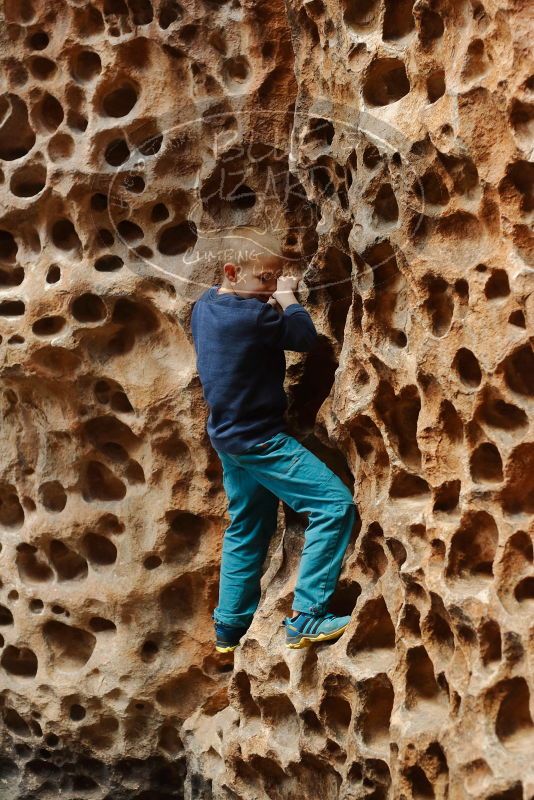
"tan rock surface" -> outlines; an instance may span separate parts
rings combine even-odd
[[[486,0],[253,2],[113,0],[103,2],[6,0],[2,24],[0,288],[2,438],[0,448],[0,797],[4,800],[104,798],[108,800],[358,798],[524,800],[534,797],[533,562],[534,461],[533,246],[533,23],[530,3]],[[206,414],[188,326],[192,301],[219,277],[200,256],[200,242],[218,225],[292,225],[292,246],[308,253],[302,297],[322,336],[316,352],[287,355],[291,430],[352,486],[361,517],[344,563],[332,609],[354,616],[340,641],[299,652],[285,649],[280,620],[289,611],[306,520],[282,506],[266,565],[261,605],[243,645],[228,659],[213,651],[211,611],[216,603],[221,539],[227,519],[220,464],[205,434]]]

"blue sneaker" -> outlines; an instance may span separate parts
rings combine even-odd
[[[215,635],[216,639],[215,648],[217,651],[223,653],[233,651],[238,645],[240,640],[244,635],[248,629],[248,628],[230,626],[214,621]]]
[[[351,616],[336,616],[330,612],[323,615],[312,615],[304,612],[300,612],[295,618],[285,617],[282,624],[286,627],[286,647],[293,649],[298,649],[306,647],[315,642],[335,639],[341,636],[351,620]]]

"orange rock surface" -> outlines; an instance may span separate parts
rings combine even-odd
[[[0,796],[6,800],[180,800],[361,800],[528,800],[534,796],[534,566],[533,562],[534,430],[533,98],[532,5],[520,0],[346,0],[341,1],[163,0],[5,0],[1,30],[0,148],[2,196],[0,231],[1,442],[0,465]],[[232,656],[214,652],[211,612],[216,604],[221,541],[228,519],[220,463],[205,433],[206,416],[189,327],[191,305],[205,287],[221,280],[201,246],[216,231],[236,223],[292,230],[285,243],[305,284],[301,297],[322,336],[313,353],[287,353],[290,430],[352,487],[360,515],[331,607],[354,618],[340,640],[301,651],[286,650],[281,618],[289,612],[306,520],[282,505],[265,568],[262,599],[250,631]]]

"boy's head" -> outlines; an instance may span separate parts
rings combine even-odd
[[[221,288],[246,298],[254,297],[265,302],[277,287],[277,278],[282,275],[285,261],[280,238],[272,232],[261,233],[247,226],[239,226],[226,233],[222,233],[219,239],[219,262],[222,273]]]

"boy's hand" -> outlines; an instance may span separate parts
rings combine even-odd
[[[274,308],[280,313],[283,310],[280,305],[275,298],[271,295],[266,302]]]
[[[298,277],[293,276],[282,276],[277,279],[277,288],[272,297],[279,303],[283,310],[289,305],[296,303],[298,303],[298,301],[294,294],[294,290],[297,289],[299,281]]]
[[[287,276],[282,276],[278,277],[277,282],[277,286],[276,293],[287,292],[294,292],[297,288],[299,281],[298,277],[289,275]]]

